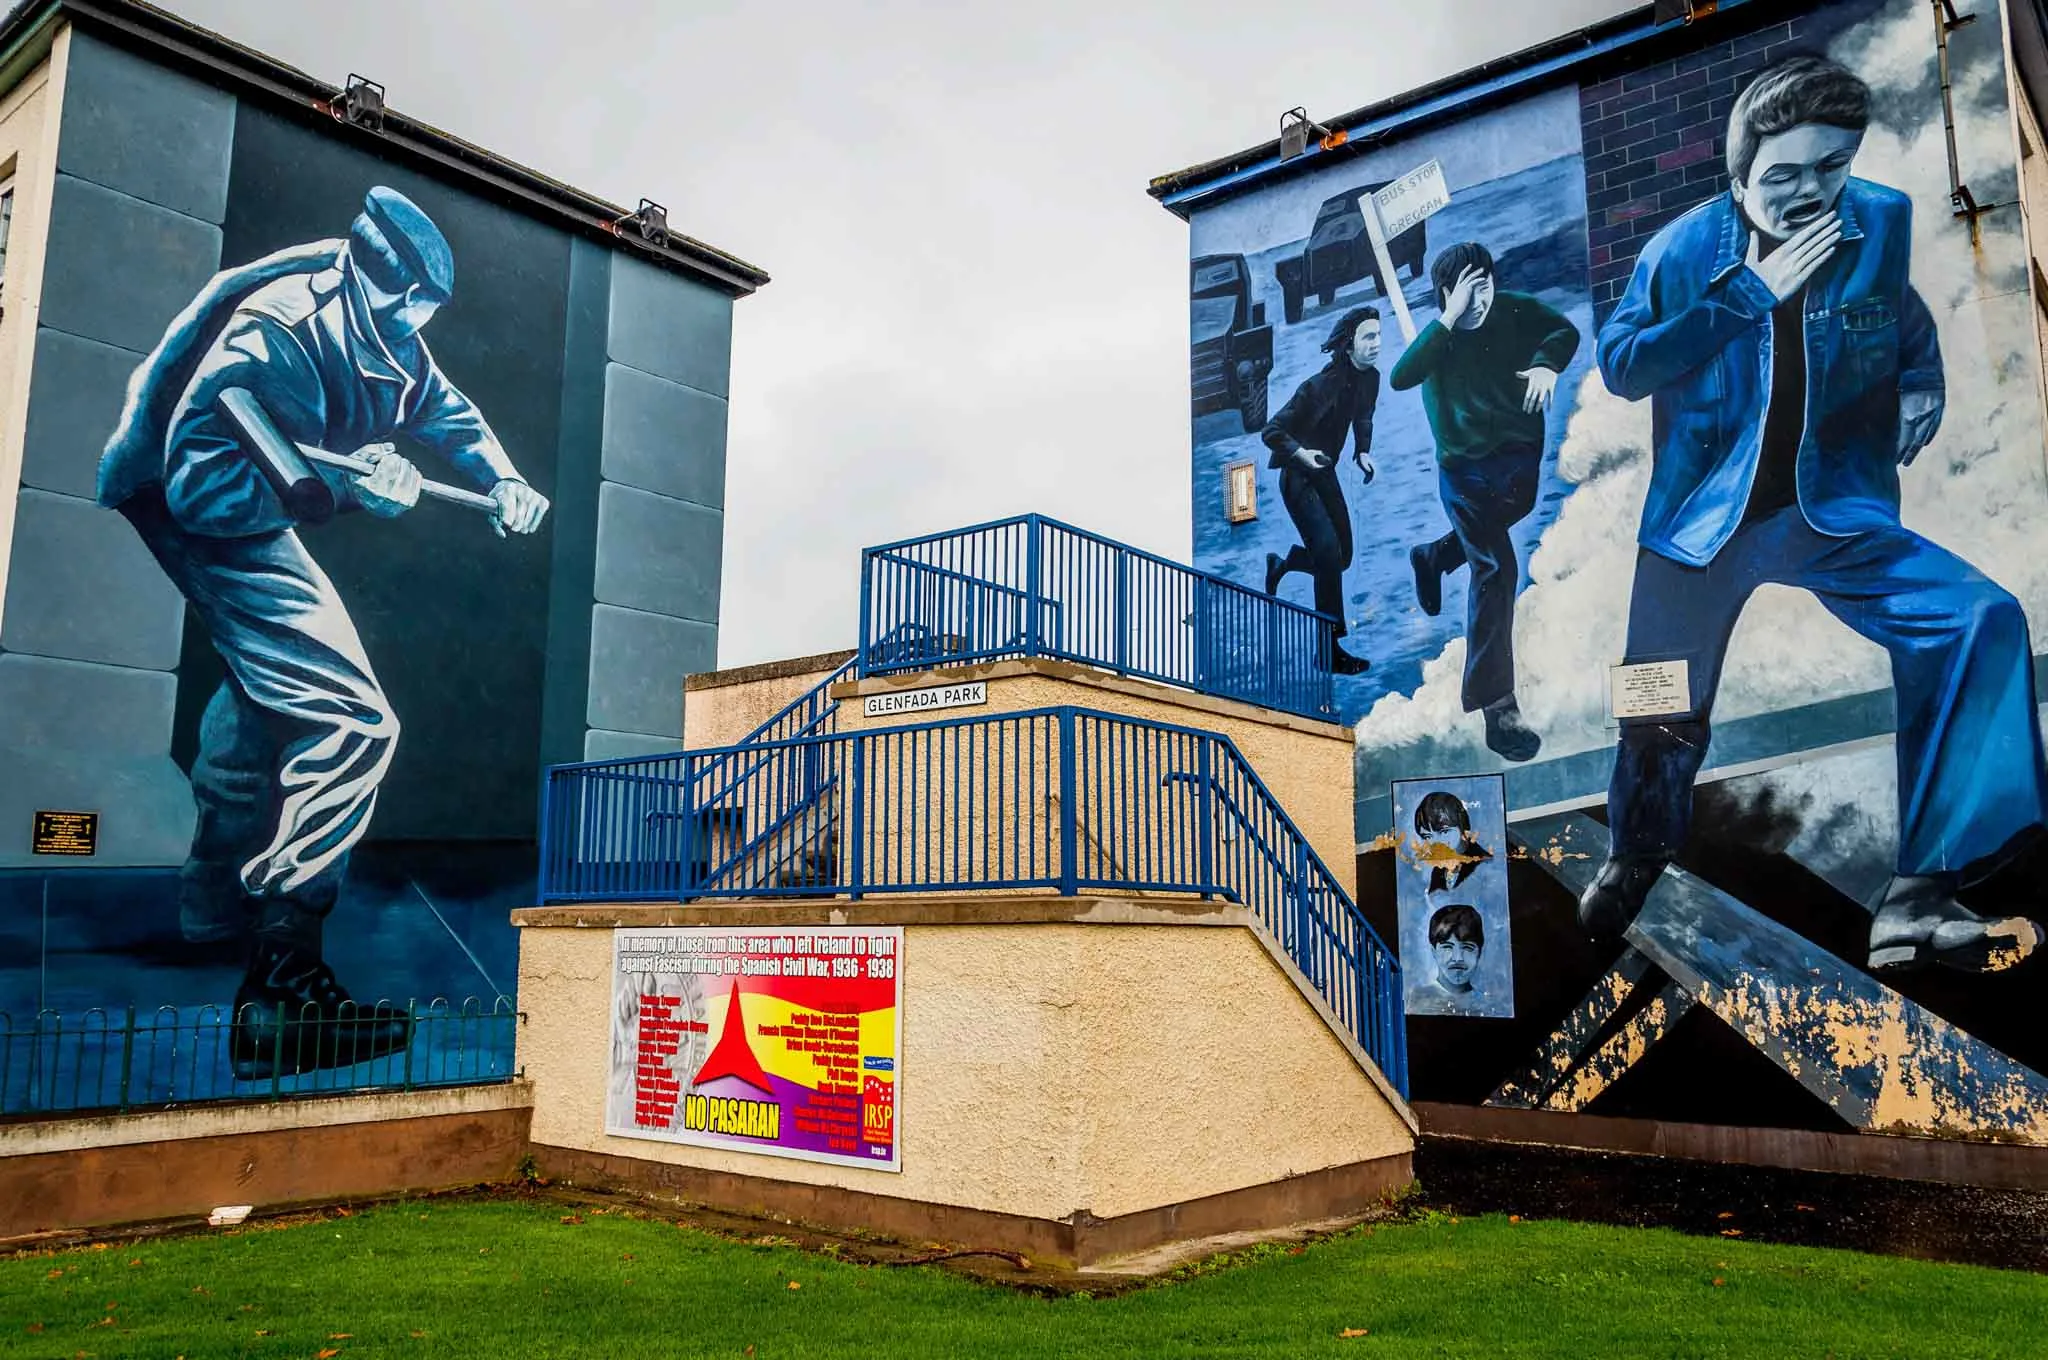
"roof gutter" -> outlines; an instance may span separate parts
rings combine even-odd
[[[378,143],[384,153],[435,169],[465,185],[665,268],[688,274],[733,296],[747,295],[770,280],[760,268],[707,244],[671,231],[663,244],[618,229],[628,210],[503,158],[386,107],[381,129],[341,124]],[[256,94],[329,119],[343,90],[139,0],[28,0],[0,23],[0,64],[15,59],[15,47],[26,41],[48,42],[58,14],[151,57],[185,67],[239,93]]]
[[[20,6],[0,24],[0,94],[10,91],[36,66],[48,57],[53,46],[57,27],[51,20],[57,7],[57,0],[45,0],[39,5],[32,3]]]
[[[1342,143],[1328,150],[1313,147],[1306,154],[1281,162],[1278,139],[1236,154],[1156,178],[1148,187],[1148,193],[1181,218],[1270,179],[1287,177],[1366,152],[1398,133],[1410,132],[1481,104],[1496,103],[1554,81],[1588,63],[1689,28],[1714,23],[1716,15],[1759,0],[1720,0],[1716,14],[1656,23],[1653,6],[1646,6],[1506,57],[1502,57],[1332,120],[1326,126],[1345,135]]]

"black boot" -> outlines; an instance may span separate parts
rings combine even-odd
[[[1440,613],[1442,605],[1442,575],[1435,562],[1435,543],[1412,546],[1409,554],[1418,604],[1426,615],[1433,617]]]
[[[1371,667],[1369,660],[1346,651],[1342,646],[1333,643],[1332,669],[1335,674],[1344,675],[1352,675],[1364,673]]]
[[[1265,577],[1265,591],[1269,596],[1277,594],[1281,582],[1289,570],[1280,556],[1270,552],[1266,554]]]
[[[1485,740],[1488,747],[1509,761],[1522,762],[1533,758],[1541,748],[1541,738],[1525,723],[1514,696],[1509,697],[1484,707]]]
[[[1954,897],[1956,885],[1951,876],[1894,876],[1872,923],[1866,966],[1873,972],[1902,971],[1932,963],[1963,972],[1996,972],[2017,965],[2041,947],[2044,939],[2043,927],[2024,917],[1983,917],[1960,905]]]
[[[1618,940],[1640,912],[1647,895],[1668,863],[1665,857],[1657,855],[1610,855],[1578,902],[1578,918],[1583,932],[1595,943],[1611,943]]]
[[[236,997],[230,1047],[232,1067],[237,1080],[261,1080],[319,1069],[346,1067],[404,1049],[413,1037],[411,1017],[381,1002],[371,1009],[360,1008],[316,951],[261,936]]]

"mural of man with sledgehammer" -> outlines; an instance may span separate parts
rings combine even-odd
[[[1896,871],[1873,915],[1867,963],[1874,972],[1935,963],[1971,973],[2010,966],[2040,946],[2041,927],[2019,917],[1980,916],[1957,901],[1958,892],[2000,867],[2048,822],[2048,797],[2027,620],[2015,598],[1968,563],[1900,523],[1900,473],[1937,433],[1946,397],[1934,317],[1909,282],[1912,201],[1896,190],[1849,175],[1870,120],[1870,91],[1852,71],[1823,58],[1801,55],[1767,69],[1737,97],[1726,142],[1731,190],[1673,221],[1644,247],[1626,292],[1598,338],[1599,367],[1615,395],[1653,401],[1653,459],[1628,618],[1627,662],[1685,661],[1692,708],[1679,716],[1624,720],[1608,798],[1612,853],[1579,905],[1581,925],[1597,939],[1622,932],[1686,837],[1723,657],[1747,598],[1764,583],[1807,589],[1838,619],[1889,652],[1894,676],[1900,833]]]
[[[178,317],[130,381],[127,403],[100,463],[98,500],[126,517],[200,619],[229,673],[205,709],[190,777],[198,823],[180,886],[181,929],[193,941],[254,936],[250,960],[236,999],[230,1058],[239,1078],[352,1064],[403,1048],[411,1039],[406,1013],[357,1006],[322,958],[321,933],[393,756],[400,727],[339,593],[300,539],[300,529],[352,510],[392,518],[426,494],[481,510],[497,535],[534,533],[550,506],[523,480],[481,413],[442,373],[419,332],[453,293],[454,258],[443,233],[410,198],[381,186],[371,190],[345,238],[300,245],[218,274]],[[442,457],[473,490],[428,481],[390,442],[398,434]]]

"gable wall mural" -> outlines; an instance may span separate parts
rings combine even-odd
[[[679,746],[682,674],[715,665],[730,296],[383,158],[371,140],[323,119],[252,104],[83,32],[73,31],[0,655],[0,1010],[25,1027],[39,1010],[219,1016],[236,1079],[314,1078],[412,1043],[405,1005],[509,994],[517,968],[508,910],[532,902],[539,776],[544,764]],[[96,815],[91,855],[39,854],[33,824],[46,811]],[[290,1025],[304,1007],[329,1021],[318,1039]],[[245,1021],[251,1003],[287,1023]]]
[[[1452,1015],[1439,997],[1409,1018],[1416,1098],[1711,1122],[2048,1141],[2048,1045],[2023,1000],[2043,975],[2048,800],[2037,683],[2048,610],[2040,374],[1999,8],[1945,31],[1920,0],[1734,6],[1643,55],[1343,155],[1193,213],[1194,507],[1199,564],[1338,615],[1340,705],[1358,733],[1359,896],[1389,940],[1402,920],[1440,920],[1431,948],[1482,947],[1451,901],[1406,903],[1417,854],[1456,854],[1426,837],[1400,790],[1485,775],[1505,780],[1509,930],[1486,923],[1483,950],[1511,949],[1512,1003]],[[1947,42],[1958,174],[1984,212],[1974,223],[1954,215],[1938,50]],[[1228,467],[1250,461],[1261,480],[1257,519],[1232,525],[1219,508]],[[1377,190],[1387,251],[1380,261],[1358,196]]]

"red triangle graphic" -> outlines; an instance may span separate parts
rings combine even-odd
[[[735,1077],[769,1095],[773,1095],[767,1076],[755,1056],[747,1039],[737,980],[732,987],[720,1037],[712,1052],[692,1080],[693,1088],[724,1077]]]

